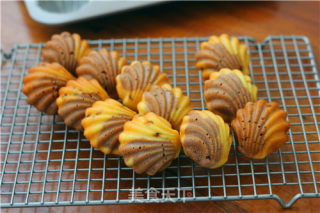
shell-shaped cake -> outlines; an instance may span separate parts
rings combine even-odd
[[[60,34],[54,34],[51,38],[45,45],[42,51],[42,57],[45,62],[57,62],[64,66],[68,71],[74,74],[79,61],[82,57],[88,55],[90,49],[87,40],[83,40],[77,33],[71,34],[68,32],[63,32]]]
[[[134,61],[129,65],[123,67],[121,73],[116,77],[117,85],[116,87],[118,94],[122,101],[124,105],[134,110],[137,110],[137,104],[141,101],[144,92],[149,90],[152,85],[158,85],[160,86],[168,82],[168,76],[164,73],[160,72],[159,66],[152,65],[150,62],[146,61],[142,62]]]
[[[138,110],[139,114],[145,114],[149,112],[153,112],[156,114],[161,116],[167,120],[171,123],[173,128],[179,130],[182,120],[185,115],[193,109],[190,105],[190,101],[189,97],[183,95],[181,88],[172,88],[169,84],[165,84],[161,86],[153,85],[149,91],[144,93],[142,100],[138,105]]]
[[[257,93],[257,87],[251,84],[251,79],[249,76],[245,75],[239,70],[222,69],[218,72],[213,72],[210,76],[210,80],[205,81],[204,94],[205,101],[207,106],[209,110],[221,116],[227,122],[231,122],[236,115],[237,110],[244,107],[246,103],[252,101],[252,102],[256,101]]]
[[[126,122],[131,120],[136,113],[123,105],[117,101],[113,99],[109,98],[104,101],[98,101],[93,104],[92,107],[87,108],[85,114],[86,117],[82,120],[82,125],[84,129],[84,135],[90,142],[93,147],[97,148],[105,154],[119,154],[118,148],[119,144],[118,137],[119,139],[119,134],[123,131],[123,127]]]
[[[153,175],[157,172],[165,169],[171,164],[172,160],[178,157],[181,148],[180,139],[178,131],[171,128],[171,124],[163,118],[151,112],[150,112],[145,115],[136,115],[133,120],[125,123],[124,130],[119,137],[120,145],[119,150],[124,159],[126,165],[133,168],[136,173],[140,174],[145,173],[149,175]]]
[[[104,100],[110,97],[107,93],[95,79],[88,80],[88,79],[81,77],[77,79],[68,81],[65,87],[62,87],[59,91],[59,96],[56,102],[58,106],[58,113],[64,121],[67,126],[72,127],[78,130],[84,130],[81,124],[81,120],[85,117],[85,110],[89,107],[95,102],[100,100]]]
[[[247,52],[247,47],[245,44],[241,44],[235,36],[230,38],[227,34],[223,34],[219,36],[211,36],[207,42],[202,42],[200,46],[200,50],[196,54],[196,58],[197,62],[196,64],[197,68],[202,70],[202,74],[203,80],[207,80],[212,72],[218,71],[223,68],[236,69],[241,70],[245,74],[249,74],[249,62],[250,58]]]
[[[193,110],[186,116],[184,118],[180,129],[181,141],[184,151],[184,153],[192,159],[197,163],[203,167],[213,169],[221,166],[227,162],[230,149],[232,142],[232,138],[229,127],[220,116],[206,110],[201,111]]]
[[[231,123],[233,129],[238,143],[238,150],[246,156],[250,158],[256,159],[260,159],[264,158],[271,153],[277,151],[288,139],[288,131],[290,127],[289,123],[286,119],[286,112],[280,109],[278,104],[274,102],[269,103],[264,100],[260,100],[254,103],[250,102],[246,104],[244,108],[237,111],[237,115],[235,119]]]
[[[126,63],[126,59],[119,56],[116,51],[109,51],[105,49],[102,49],[98,51],[92,50],[88,56],[81,58],[79,65],[76,70],[77,75],[85,77],[89,79],[96,79],[107,91],[110,97],[117,98],[118,96],[116,90],[116,76],[120,73],[122,68]]]
[[[39,65],[30,69],[28,75],[24,76],[23,83],[24,85],[22,91],[27,97],[27,103],[36,107],[40,112],[44,112],[48,114],[55,114],[57,110],[56,100],[59,95],[59,89],[66,85],[67,81],[75,79],[66,69],[59,64],[55,63],[40,63]]]

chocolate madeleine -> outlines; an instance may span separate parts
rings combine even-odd
[[[163,86],[153,85],[149,92],[145,92],[143,95],[142,101],[138,104],[138,108],[139,114],[145,114],[149,112],[153,112],[158,115],[159,115],[167,120],[171,123],[173,128],[179,130],[182,120],[185,115],[192,110],[189,97],[184,96],[180,88],[173,88],[168,84],[161,85]]]
[[[126,165],[133,168],[136,173],[140,174],[145,173],[149,175],[154,175],[156,172],[161,171],[168,167],[175,158],[179,155],[181,147],[179,135],[178,131],[172,129],[170,123],[163,118],[151,112],[150,112],[145,115],[136,115],[133,120],[125,123],[124,130],[119,137],[120,145],[119,150],[124,159]]]
[[[257,87],[251,84],[251,77],[244,75],[238,70],[223,69],[218,72],[215,72],[210,75],[210,80],[205,81],[204,92],[204,96],[206,104],[209,110],[221,116],[227,122],[231,122],[236,115],[237,110],[244,107],[246,103],[252,101],[256,101],[257,91]]]
[[[202,42],[200,46],[200,50],[196,54],[197,63],[196,64],[197,68],[202,70],[202,74],[203,80],[207,80],[212,72],[216,72],[223,68],[236,69],[241,70],[245,74],[249,74],[249,56],[247,52],[247,46],[240,43],[236,37],[230,37],[224,33],[220,37],[215,36],[211,36],[207,42]]]
[[[206,110],[202,111],[193,110],[186,116],[184,118],[180,129],[181,141],[184,151],[184,153],[192,159],[197,163],[203,167],[213,169],[221,166],[227,162],[230,149],[232,142],[232,138],[229,127],[223,120],[220,116]]]
[[[51,40],[46,43],[42,51],[42,57],[45,62],[55,62],[59,63],[63,66],[70,72],[74,74],[79,61],[82,57],[88,55],[90,49],[87,40],[83,40],[77,33],[71,34],[68,32],[63,32],[60,34],[54,34],[51,38]]]
[[[78,130],[84,130],[81,124],[81,120],[85,117],[85,110],[89,107],[95,102],[100,100],[104,100],[110,97],[107,93],[95,79],[88,80],[82,77],[77,78],[79,79],[68,81],[66,86],[61,88],[59,92],[59,96],[56,102],[58,106],[58,113],[62,118],[67,126],[72,127]]]
[[[22,91],[27,97],[27,103],[34,106],[41,112],[49,114],[55,114],[57,110],[56,100],[59,95],[59,89],[64,86],[65,86],[68,80],[73,80],[76,78],[70,74],[64,67],[57,63],[40,63],[39,65],[30,69],[28,75],[25,76],[23,80],[23,87]]]
[[[82,76],[89,79],[96,79],[107,91],[110,97],[114,98],[118,97],[116,90],[116,76],[120,73],[122,68],[126,63],[126,59],[119,56],[116,51],[109,51],[105,49],[102,49],[98,51],[92,50],[88,56],[81,58],[79,65],[76,70],[77,76]]]

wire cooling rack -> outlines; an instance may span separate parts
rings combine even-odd
[[[262,199],[276,199],[283,208],[292,206],[294,202],[300,198],[319,197],[320,149],[320,134],[319,130],[320,110],[320,84],[314,58],[308,38],[300,36],[270,36],[262,43],[256,43],[251,37],[238,37],[249,47],[251,76],[253,83],[258,86],[258,98],[278,102],[288,115],[291,126],[289,133],[289,142],[263,160],[251,160],[236,152],[236,143],[232,146],[228,162],[221,168],[210,170],[202,168],[182,154],[172,164],[169,168],[153,177],[135,174],[131,168],[126,167],[120,157],[107,156],[92,148],[81,132],[66,127],[61,118],[40,113],[33,107],[26,103],[26,98],[21,92],[23,79],[29,68],[38,65],[43,44],[16,45],[9,54],[1,54],[1,115],[0,119],[1,135],[1,207],[49,206],[64,205],[83,205],[133,203],[207,201]],[[89,41],[91,46],[98,49],[104,47],[116,50],[129,61],[136,60],[147,60],[160,65],[162,71],[167,73],[174,87],[178,86],[190,97],[192,106],[196,109],[204,109],[202,76],[195,66],[195,53],[199,48],[199,44],[208,38],[171,38],[169,39],[130,39]]]

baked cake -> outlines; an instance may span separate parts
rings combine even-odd
[[[64,121],[67,126],[72,127],[78,130],[84,130],[81,124],[81,120],[85,117],[85,110],[89,107],[91,107],[94,102],[107,99],[109,97],[107,93],[98,82],[94,79],[89,80],[83,77],[79,77],[78,79],[68,81],[65,87],[62,87],[59,92],[59,96],[56,102],[58,106],[58,113]]]
[[[172,129],[171,124],[163,118],[152,112],[150,112],[145,115],[136,115],[132,121],[125,122],[124,130],[119,137],[120,145],[119,150],[124,159],[126,165],[133,168],[136,173],[140,174],[145,173],[149,175],[154,175],[156,172],[161,171],[168,167],[175,158],[179,155],[181,147],[179,135],[178,131]]]
[[[117,85],[116,87],[118,94],[122,101],[124,105],[134,110],[137,110],[137,105],[142,99],[143,93],[149,90],[152,85],[158,85],[160,86],[168,82],[168,76],[164,73],[160,72],[159,66],[152,65],[150,62],[146,61],[142,62],[134,61],[131,64],[123,67],[121,73],[116,77]]]
[[[181,141],[183,147],[184,153],[192,159],[197,163],[203,167],[213,169],[221,166],[227,162],[230,149],[232,142],[232,138],[229,127],[220,116],[206,110],[202,111],[193,110],[186,116],[184,118],[180,129]]]
[[[83,40],[77,33],[71,34],[68,32],[63,32],[60,34],[55,34],[52,36],[50,41],[46,42],[44,47],[42,50],[42,57],[45,62],[55,62],[59,63],[64,66],[67,70],[73,74],[75,73],[75,70],[78,65],[79,60],[84,56],[88,55],[90,49],[87,40]]]
[[[277,151],[288,139],[288,131],[290,127],[289,123],[286,119],[286,112],[280,109],[279,110],[279,105],[275,102],[268,103],[268,102],[264,100],[260,100],[254,103],[252,102],[248,102],[243,109],[238,109],[236,117],[231,124],[233,129],[238,143],[238,150],[246,156],[252,158],[256,159],[260,159],[264,158],[271,153]]]
[[[221,116],[226,122],[230,122],[236,115],[237,110],[244,107],[246,103],[252,101],[256,101],[257,93],[257,87],[251,84],[251,79],[249,76],[245,75],[239,70],[222,69],[218,72],[213,72],[210,76],[210,80],[205,81],[204,92],[204,98],[207,106],[209,110]]]
[[[89,140],[91,145],[106,154],[119,154],[118,148],[119,144],[118,138],[123,129],[125,122],[130,121],[136,113],[123,105],[117,101],[113,99],[109,98],[104,101],[98,101],[93,104],[92,107],[87,108],[85,113],[85,117],[82,121],[82,125],[84,129],[84,136]]]
[[[138,105],[138,110],[139,114],[145,114],[149,112],[153,112],[156,114],[161,116],[167,120],[172,124],[173,128],[179,130],[182,120],[185,115],[192,110],[189,97],[183,95],[181,88],[173,88],[168,84],[161,85],[163,86],[153,85],[149,92],[144,92],[142,100]]]
[[[22,91],[27,97],[27,103],[34,106],[41,112],[49,114],[55,114],[57,110],[56,100],[59,95],[59,89],[64,86],[65,86],[68,80],[73,80],[76,78],[68,72],[64,67],[57,63],[40,63],[39,65],[30,69],[28,74],[24,77],[23,82],[23,87]]]
[[[77,75],[85,77],[89,79],[96,79],[107,91],[110,97],[114,98],[118,97],[116,90],[116,76],[120,73],[122,68],[126,63],[126,59],[119,56],[116,51],[109,51],[105,49],[102,49],[98,51],[92,50],[88,56],[81,58],[79,65],[76,70]]]
[[[212,72],[218,71],[223,68],[236,69],[241,70],[245,74],[249,74],[249,56],[247,52],[247,47],[245,44],[241,44],[235,36],[230,38],[227,34],[223,34],[219,36],[211,36],[207,42],[202,42],[200,46],[200,50],[196,54],[196,61],[197,59],[196,67],[202,70],[202,74],[203,80],[207,80]]]

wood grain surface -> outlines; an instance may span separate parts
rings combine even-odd
[[[89,39],[130,38],[143,38],[208,36],[214,34],[226,33],[237,36],[248,35],[261,42],[269,35],[305,35],[310,39],[318,69],[319,71],[320,57],[320,2],[206,2],[183,2],[165,3],[155,6],[74,24],[62,26],[46,26],[33,21],[28,14],[23,2],[1,2],[1,48],[5,51],[9,51],[15,44],[36,43],[48,41],[52,34],[64,31],[77,32],[83,37]],[[109,205],[65,207],[49,207],[13,209],[0,209],[4,212],[65,212],[69,213],[78,212],[181,212],[309,212],[319,212],[319,198],[309,199],[303,199],[297,201],[291,209],[283,210],[279,204],[273,200],[234,201],[212,202],[199,202],[155,204]],[[286,187],[285,191],[290,195],[290,187]],[[284,199],[290,200],[291,196]]]

